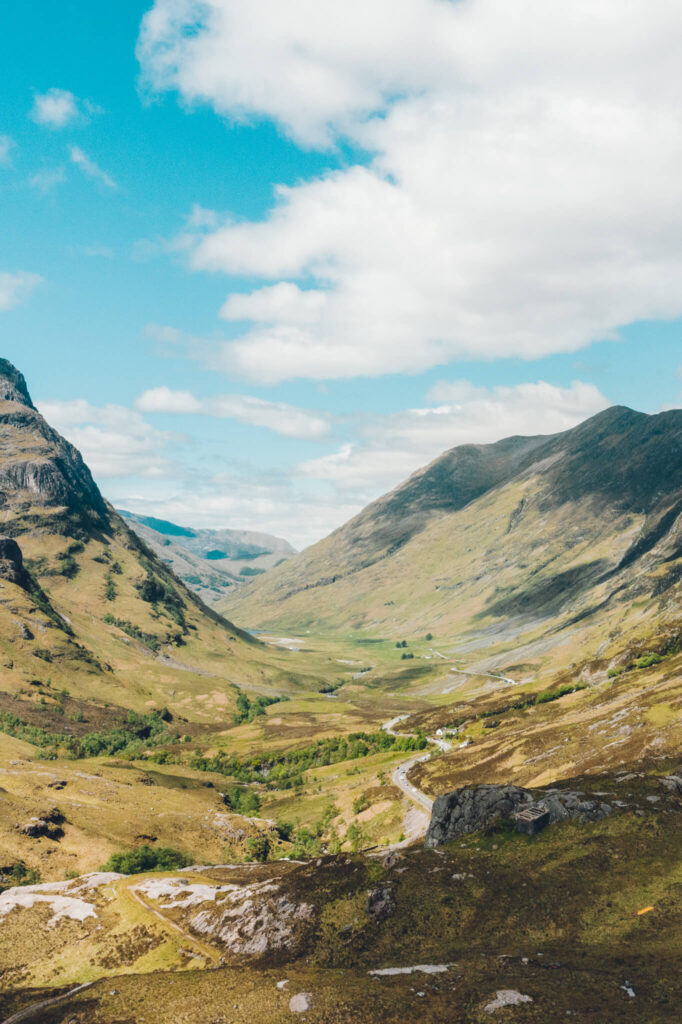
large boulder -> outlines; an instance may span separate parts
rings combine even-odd
[[[426,848],[432,848],[461,835],[478,831],[502,818],[512,818],[525,807],[535,805],[549,812],[550,823],[572,819],[582,822],[597,821],[609,814],[613,807],[601,801],[587,798],[579,792],[553,788],[543,791],[526,789],[512,785],[481,785],[472,787],[466,787],[438,796],[434,802],[431,819],[425,840]]]
[[[425,841],[426,848],[431,848],[461,835],[481,830],[494,820],[512,817],[517,810],[534,801],[529,791],[513,785],[482,785],[473,787],[466,787],[438,796],[433,805],[431,819]]]

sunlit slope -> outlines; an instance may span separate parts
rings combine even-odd
[[[11,693],[36,683],[68,688],[71,693],[136,708],[167,702],[189,702],[190,715],[194,698],[223,692],[229,705],[235,697],[229,683],[266,689],[282,677],[277,656],[204,605],[133,532],[102,497],[78,451],[49,426],[32,404],[23,376],[2,359],[0,373],[0,689]]]
[[[488,446],[463,446],[445,454],[329,537],[254,582],[219,606],[246,624],[286,630],[362,630],[374,635],[399,638],[433,633],[437,640],[470,635],[485,637],[485,647],[569,628],[578,636],[624,626],[627,619],[658,619],[677,607],[682,566],[682,411],[672,411],[651,417],[617,406],[562,434],[542,438],[513,438]]]

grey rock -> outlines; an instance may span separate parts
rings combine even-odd
[[[9,537],[0,536],[0,578],[4,579],[27,589],[29,582],[29,578],[23,564],[23,558],[21,549],[15,540]],[[22,634],[26,635],[25,630],[21,630]]]
[[[395,902],[392,885],[379,885],[368,891],[365,904],[365,911],[368,917],[377,922],[381,922],[391,915],[395,909]]]
[[[494,821],[504,817],[510,817],[516,810],[534,801],[530,792],[519,787],[513,786],[482,785],[474,787],[468,787],[438,796],[434,802],[431,819],[425,840],[425,846],[430,849],[457,836],[478,831]]]
[[[291,1012],[302,1013],[309,1011],[313,1005],[313,997],[311,993],[299,993],[290,998],[289,1004],[289,1008]]]
[[[467,787],[438,796],[434,802],[431,819],[425,840],[425,847],[431,848],[461,835],[478,831],[499,819],[514,817],[518,811],[533,804],[545,809],[549,814],[550,823],[572,819],[581,822],[591,822],[600,820],[612,812],[612,806],[602,801],[586,798],[581,792],[563,791],[554,788],[542,791],[533,791],[512,785],[481,785],[474,787]]]

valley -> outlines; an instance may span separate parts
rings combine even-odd
[[[307,1021],[404,1021],[405,1006],[428,1022],[488,1020],[499,992],[521,992],[515,1021],[577,1019],[602,1024],[605,1004],[615,1021],[669,1021],[680,992],[673,948],[682,938],[682,765],[682,621],[681,610],[682,413],[648,416],[614,408],[561,435],[454,448],[318,545],[285,559],[251,536],[268,565],[209,605],[201,586],[181,580],[163,542],[174,524],[132,524],[103,498],[79,453],[43,420],[18,369],[0,362],[0,1015],[2,1019],[109,1023],[290,1020],[290,998],[310,995]],[[606,800],[608,815],[556,820],[536,836],[522,836],[504,816],[430,850],[423,844],[434,800],[462,787],[510,786]]]

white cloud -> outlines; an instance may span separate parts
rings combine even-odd
[[[78,448],[96,478],[103,479],[133,476],[156,478],[168,475],[170,466],[165,452],[176,439],[175,435],[157,430],[148,424],[138,412],[113,404],[97,407],[84,400],[77,399],[69,401],[46,400],[35,403],[46,420]]]
[[[16,145],[11,137],[4,135],[0,135],[0,164],[8,164],[11,160],[12,152]]]
[[[330,433],[329,419],[326,415],[291,406],[285,403],[267,401],[254,396],[233,394],[197,399],[190,391],[174,390],[164,386],[145,391],[135,402],[136,408],[143,412],[183,413],[198,414],[219,418],[233,419],[239,422],[269,429],[285,437],[311,440],[323,438]]]
[[[73,145],[69,147],[69,155],[71,160],[85,175],[99,181],[107,187],[113,189],[118,188],[117,184],[111,176],[106,172],[78,146]]]
[[[134,486],[112,483],[107,490],[118,506],[193,526],[259,529],[285,537],[299,547],[315,542],[348,520],[370,501],[403,481],[409,474],[453,446],[464,443],[486,443],[514,434],[551,433],[567,429],[610,404],[594,386],[577,381],[564,389],[541,381],[512,387],[480,388],[462,380],[437,384],[424,407],[362,419],[355,423],[357,439],[318,459],[307,460],[293,469],[257,470],[250,463],[232,464],[227,471],[206,473],[192,461],[191,466],[174,465],[163,479],[151,477],[135,481]],[[145,406],[194,413],[200,403],[192,393],[155,390],[156,398],[145,399]]]
[[[63,167],[59,166],[54,168],[45,168],[33,174],[29,179],[29,184],[44,195],[50,192],[60,184],[65,181],[65,172]]]
[[[38,124],[54,129],[62,129],[75,121],[81,116],[80,107],[80,102],[74,94],[68,91],[57,88],[49,88],[45,94],[37,94],[34,98],[34,103],[29,116]]]
[[[251,0],[158,0],[143,21],[138,50],[146,80],[153,89],[176,89],[187,103],[208,103],[228,117],[272,117],[301,144],[324,147],[347,137],[373,154],[372,162],[278,191],[276,205],[262,223],[189,224],[181,239],[194,268],[263,279],[265,287],[227,298],[220,315],[250,324],[235,341],[216,343],[212,364],[268,383],[292,377],[328,378],[415,371],[463,358],[536,357],[579,349],[595,339],[616,336],[619,327],[632,321],[682,316],[679,183],[682,172],[681,63],[682,15],[677,0],[629,0],[627,5],[589,0],[460,0],[378,0],[340,4],[322,0]]]
[[[301,475],[333,484],[342,493],[362,505],[395,486],[417,469],[427,464],[444,451],[458,445],[490,443],[512,435],[550,434],[568,429],[612,404],[593,385],[577,381],[565,389],[542,381],[507,387],[477,387],[466,381],[437,383],[428,398],[436,404],[371,419],[362,426],[360,442],[344,444],[336,453],[303,462],[297,470]]]
[[[0,311],[7,310],[22,302],[44,279],[39,275],[25,272],[8,273],[0,271]]]

